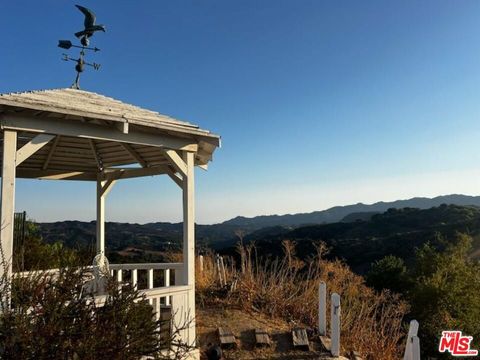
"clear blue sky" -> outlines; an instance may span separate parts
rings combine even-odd
[[[480,194],[480,1],[309,1],[303,0],[275,1],[99,1],[85,0],[81,4],[95,10],[99,23],[107,24],[107,32],[96,35],[92,42],[103,50],[90,59],[102,63],[100,72],[88,71],[82,79],[82,87],[198,124],[222,136],[224,146],[218,150],[208,172],[197,170],[197,220],[203,224],[221,221],[237,215],[279,214],[323,209],[335,205],[454,193]],[[58,39],[73,39],[72,33],[82,28],[82,16],[71,1],[18,1],[0,1],[1,25],[0,92],[66,87],[73,81],[72,64],[60,61],[62,50],[55,47]],[[176,221],[180,219],[180,192],[166,179],[148,178],[120,183],[111,191],[107,204],[107,220],[133,222]],[[38,220],[94,219],[95,184],[20,180],[17,189],[17,210],[25,210]]]

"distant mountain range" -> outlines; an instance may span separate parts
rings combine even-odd
[[[221,223],[227,225],[234,225],[240,228],[244,228],[259,229],[264,227],[279,226],[298,226],[314,224],[321,224],[355,220],[355,216],[365,220],[365,213],[371,213],[370,215],[384,212],[390,208],[398,209],[408,207],[422,209],[426,209],[444,204],[467,205],[480,206],[480,196],[472,196],[454,194],[431,198],[417,197],[406,200],[399,200],[391,202],[378,202],[370,205],[361,203],[344,206],[336,206],[325,210],[308,213],[291,214],[283,215],[270,215],[258,216],[250,218],[239,216]],[[357,215],[352,217],[352,213]]]
[[[391,208],[385,212],[371,216],[369,220],[360,220],[353,222],[341,222],[303,226],[289,229],[279,226],[261,229],[246,236],[243,240],[244,244],[254,242],[257,255],[274,258],[283,255],[282,241],[286,239],[296,244],[296,255],[303,259],[307,259],[316,253],[315,245],[324,242],[330,250],[326,257],[343,259],[353,270],[359,273],[365,273],[370,267],[371,263],[389,255],[393,255],[403,258],[408,265],[414,259],[416,248],[420,247],[428,241],[431,245],[440,250],[444,249],[447,243],[455,242],[456,234],[463,233],[473,237],[473,249],[471,256],[478,259],[480,255],[480,207],[476,206],[444,205],[427,209],[409,208],[395,209]],[[225,254],[237,256],[236,246],[232,245],[218,250]]]
[[[341,222],[367,221],[376,214],[384,212],[391,208],[397,209],[406,208],[428,209],[442,204],[467,205],[480,206],[480,196],[452,195],[446,195],[433,198],[415,198],[390,202],[379,202],[369,205],[360,203],[352,205],[333,207],[327,210],[296,214],[282,215],[267,215],[248,218],[240,216],[219,224],[207,225],[196,225],[196,236],[198,245],[213,247],[217,249],[230,246],[238,240],[236,233],[241,230],[244,236],[256,232],[256,237],[263,233],[260,229],[269,228],[265,230],[270,235],[273,227],[279,233],[303,226]],[[168,223],[160,222],[144,224],[135,224],[107,222],[106,227],[106,243],[109,251],[137,257],[146,255],[141,253],[146,251],[154,254],[167,248],[178,246],[181,241],[182,223]],[[67,221],[51,223],[39,223],[40,231],[43,238],[48,242],[60,241],[71,247],[95,244],[95,222]]]

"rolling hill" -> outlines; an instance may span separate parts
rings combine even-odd
[[[452,195],[446,195],[433,198],[415,198],[390,202],[380,202],[369,205],[363,204],[357,204],[345,206],[337,206],[326,210],[300,214],[259,216],[251,218],[239,217],[218,224],[208,225],[196,224],[196,232],[197,244],[201,247],[208,246],[217,249],[227,248],[233,245],[238,239],[235,233],[240,230],[251,239],[262,239],[273,234],[279,237],[297,229],[315,225],[333,224],[330,228],[343,227],[355,227],[357,222],[365,222],[390,209],[411,208],[426,209],[445,204],[452,204],[462,206],[480,206],[480,196]],[[152,252],[152,253],[179,246],[182,234],[182,223],[173,223],[159,222],[143,224],[138,224],[106,222],[106,240],[107,250],[111,252],[124,252],[130,249],[133,257],[140,258],[145,255],[135,250]],[[90,246],[95,243],[95,222],[67,221],[48,223],[39,223],[42,238],[50,243],[60,241],[71,247]]]
[[[296,243],[297,247],[297,255],[304,260],[315,253],[315,245],[322,241],[331,249],[328,257],[343,259],[356,272],[363,273],[369,268],[371,263],[382,258],[387,255],[393,255],[403,258],[407,264],[412,260],[415,253],[415,249],[427,242],[440,249],[450,241],[454,241],[456,232],[470,234],[474,240],[474,250],[472,255],[480,256],[480,207],[471,206],[443,205],[428,209],[403,208],[399,209],[390,209],[383,213],[374,215],[368,220],[360,220],[353,222],[340,222],[328,224],[304,226],[288,230],[274,227],[250,234],[243,239],[245,243],[254,242],[258,253],[268,257],[282,256],[282,240],[287,239]],[[222,251],[230,255],[235,255],[235,248],[231,247]]]

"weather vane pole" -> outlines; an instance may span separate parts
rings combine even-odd
[[[91,10],[79,5],[75,5],[84,15],[85,17],[83,30],[75,33],[75,36],[80,39],[81,46],[72,44],[71,40],[59,40],[58,45],[59,47],[67,50],[73,47],[81,49],[78,58],[73,58],[66,54],[63,54],[63,61],[72,61],[76,62],[75,69],[77,73],[75,81],[72,85],[72,88],[79,89],[80,74],[84,71],[85,65],[91,66],[96,70],[100,69],[100,64],[94,63],[89,63],[85,61],[85,50],[90,50],[96,52],[101,50],[95,47],[89,47],[90,39],[96,31],[101,31],[105,32],[105,25],[96,25],[96,16]]]

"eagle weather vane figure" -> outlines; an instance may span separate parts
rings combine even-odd
[[[64,49],[77,48],[81,49],[79,54],[79,58],[76,59],[71,57],[64,53],[63,58],[64,61],[72,61],[76,62],[75,69],[77,73],[75,81],[72,86],[72,88],[79,89],[80,74],[84,71],[86,65],[90,66],[97,70],[100,68],[100,64],[94,63],[89,63],[85,61],[85,50],[90,50],[96,52],[101,50],[96,47],[89,47],[90,39],[96,31],[101,31],[105,32],[105,25],[96,25],[96,16],[91,10],[79,5],[74,5],[85,15],[84,25],[84,29],[74,34],[76,37],[80,39],[81,46],[72,44],[71,40],[59,40],[58,46]]]

